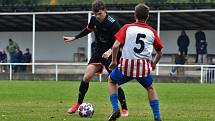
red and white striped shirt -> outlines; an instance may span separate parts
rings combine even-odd
[[[117,40],[123,45],[122,54],[119,65],[120,70],[124,75],[132,77],[145,77],[151,74],[152,69],[151,64],[153,48],[158,51],[162,49],[164,47],[163,46],[159,37],[158,36],[156,31],[145,23],[140,22],[136,22],[132,24],[127,24],[123,26],[115,36],[116,40]]]

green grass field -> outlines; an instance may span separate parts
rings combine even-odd
[[[89,119],[85,118],[81,118],[78,114],[71,115],[66,112],[70,105],[77,100],[77,95],[79,83],[78,81],[69,82],[67,81],[53,82],[55,81],[0,81],[0,121],[105,121],[111,112],[111,106],[109,100],[107,89],[107,82],[98,83],[100,82],[92,82],[84,102],[91,102],[94,106],[95,112],[93,117]],[[159,94],[160,100],[160,107],[162,116],[164,121],[215,121],[215,85],[197,84],[180,84],[160,83],[155,85]],[[152,121],[152,116],[150,108],[147,100],[147,96],[145,90],[137,83],[131,82],[123,85],[126,95],[130,114],[128,118],[120,118],[119,121]]]

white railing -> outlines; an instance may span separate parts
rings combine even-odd
[[[215,83],[215,77],[214,79],[215,71],[215,65],[183,65],[167,64],[157,64],[156,73],[156,75],[160,75],[161,67],[170,67],[174,66],[183,67],[194,68],[192,67],[199,68],[200,70],[199,78],[200,77],[200,83]],[[0,63],[0,66],[6,65],[9,66],[9,70],[10,80],[13,80],[12,75],[13,75],[12,66],[17,65],[31,65],[32,67],[31,73],[34,74],[35,74],[35,70],[34,66],[55,66],[54,72],[55,74],[55,80],[58,81],[59,69],[58,67],[61,66],[85,66],[88,64],[86,63]],[[100,81],[102,81],[102,75],[100,75],[99,78]],[[168,74],[169,73],[165,74],[168,75]],[[49,73],[48,71],[47,73]]]
[[[35,68],[36,64],[38,67],[38,65],[43,66],[55,66],[55,80],[58,81],[58,66],[85,66],[88,64],[86,63],[0,63],[0,66],[4,66],[5,65],[9,66],[9,75],[10,75],[9,79],[12,80],[13,80],[12,76],[13,72],[12,66],[23,65],[28,65],[32,66],[32,68],[31,73],[34,74],[35,74]]]
[[[207,83],[209,80],[215,80],[211,78],[213,77],[211,76],[212,77],[208,77],[206,74],[210,69],[214,68],[215,70],[215,65],[182,65],[168,64],[157,64],[157,67],[170,67],[174,66],[181,67],[191,67],[189,68],[194,67],[200,68],[200,74],[201,80],[200,78],[200,83]],[[157,75],[159,75],[159,70],[156,71],[158,72]],[[215,82],[215,81],[212,81],[214,82]]]
[[[215,83],[215,68],[211,67],[207,68],[203,68],[203,79],[205,83]]]

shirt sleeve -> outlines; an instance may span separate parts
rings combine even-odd
[[[85,29],[81,31],[78,35],[75,36],[76,38],[77,39],[82,37],[85,36],[91,32],[89,29],[85,28]]]
[[[75,36],[76,38],[77,39],[87,35],[88,34],[93,31],[93,30],[95,23],[95,18],[93,15],[90,20],[90,21],[86,27],[86,28],[83,29],[79,34]]]
[[[122,46],[124,44],[126,35],[127,25],[124,25],[115,35],[115,40],[118,40]]]
[[[114,35],[118,32],[120,28],[120,25],[116,20],[113,24],[113,29],[112,27],[113,32],[113,36]]]
[[[153,45],[156,51],[161,51],[164,46],[163,45],[159,37],[158,36],[156,31],[154,31],[155,40],[154,41]]]
[[[92,16],[89,23],[88,24],[86,28],[91,31],[93,31],[95,23],[95,18],[96,20],[95,16]]]

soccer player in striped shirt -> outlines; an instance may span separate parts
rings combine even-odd
[[[112,51],[111,49],[115,41],[114,36],[118,31],[120,27],[119,23],[112,17],[108,14],[104,4],[103,1],[99,0],[95,0],[92,4],[92,10],[94,14],[91,18],[90,21],[85,29],[81,32],[78,35],[69,37],[67,36],[63,37],[65,42],[70,42],[82,37],[83,37],[90,33],[94,31],[95,37],[95,53],[92,53],[92,57],[91,57],[86,69],[83,79],[80,84],[79,89],[78,99],[76,103],[71,106],[68,110],[68,113],[75,113],[78,109],[78,108],[83,102],[85,95],[87,92],[89,87],[89,83],[96,72],[97,73],[102,73],[104,66],[108,72],[109,73],[111,72],[108,68],[111,62],[111,56],[110,56]],[[119,99],[122,109],[122,111],[121,116],[126,117],[129,115],[128,109],[126,103],[125,97],[123,89],[120,86],[118,89],[119,95],[118,99]]]
[[[111,104],[112,104],[113,111],[108,120],[113,121],[117,119],[120,115],[120,111],[119,111],[117,98],[118,96],[117,85],[121,85],[133,79],[137,80],[146,90],[148,94],[149,101],[152,111],[154,115],[154,121],[161,121],[160,113],[159,108],[159,102],[157,94],[155,89],[153,86],[152,70],[154,70],[156,66],[162,55],[162,51],[163,46],[158,36],[156,31],[148,25],[147,26],[146,22],[149,16],[149,7],[144,4],[138,4],[135,8],[135,15],[136,22],[131,24],[126,24],[116,33],[115,38],[116,40],[112,48],[112,61],[109,67],[110,70],[112,70],[108,84]],[[117,67],[117,55],[120,45],[123,45],[122,54],[119,65]],[[156,52],[155,58],[152,61],[152,57],[153,47]]]

